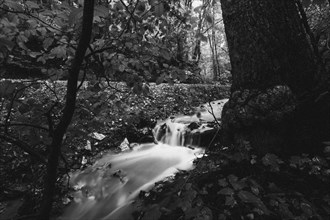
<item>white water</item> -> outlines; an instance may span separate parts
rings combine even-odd
[[[138,146],[129,152],[118,154],[107,154],[92,166],[81,172],[74,173],[71,178],[71,183],[77,190],[74,196],[74,201],[69,207],[60,219],[63,220],[103,220],[130,219],[130,205],[141,190],[147,190],[152,187],[154,183],[174,174],[180,170],[188,170],[193,168],[193,160],[203,153],[203,149],[199,148],[192,149],[179,146],[172,146],[160,143],[161,144],[146,144]],[[172,140],[168,138],[170,143],[178,143],[177,138],[181,135],[174,135]]]
[[[154,137],[157,142],[165,143],[172,146],[200,146],[200,134],[214,128],[206,126],[208,122],[212,122],[216,119],[217,121],[221,119],[222,110],[224,105],[229,99],[223,99],[203,104],[196,108],[197,113],[191,116],[182,116],[172,117],[161,122],[154,128]],[[192,130],[188,127],[194,122],[197,127]]]
[[[212,103],[208,106],[205,104],[200,106],[199,113],[192,116],[183,116],[170,119],[158,124],[154,130],[155,139],[160,144],[142,144],[130,151],[119,154],[110,153],[104,156],[93,165],[83,171],[79,171],[71,175],[70,183],[76,190],[74,194],[74,200],[63,215],[59,220],[132,220],[133,202],[141,190],[149,190],[154,184],[154,183],[174,174],[180,170],[188,170],[193,168],[193,161],[205,151],[201,148],[192,148],[182,147],[185,145],[198,145],[198,141],[193,139],[200,136],[188,134],[194,132],[188,129],[188,125],[193,122],[210,121],[220,118],[223,105],[228,100],[221,100]],[[199,127],[196,132],[202,132],[210,128]],[[213,114],[209,113],[213,110]]]

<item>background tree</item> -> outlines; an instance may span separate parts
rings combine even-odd
[[[196,63],[201,69],[201,76],[209,82],[228,82],[229,76],[228,78],[230,68],[228,55],[221,11],[220,2],[207,0],[203,1],[195,1],[187,17],[191,28],[186,36],[187,47],[190,48],[189,51],[190,59]]]
[[[262,153],[271,150],[279,150],[279,146],[285,146],[292,149],[294,143],[300,145],[310,145],[316,140],[312,136],[317,133],[318,143],[327,135],[324,129],[330,120],[326,119],[328,114],[325,108],[319,108],[319,112],[315,111],[316,106],[311,106],[311,100],[316,101],[317,95],[310,97],[314,88],[319,84],[320,74],[316,64],[317,58],[312,48],[309,38],[306,33],[306,28],[303,24],[301,14],[298,9],[297,2],[281,0],[257,1],[248,0],[242,1],[232,1],[222,0],[221,3],[231,62],[233,82],[230,100],[223,111],[223,121],[225,128],[231,131],[235,137],[243,136],[253,143]],[[312,132],[314,128],[318,132]]]

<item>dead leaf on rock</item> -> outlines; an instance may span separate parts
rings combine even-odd
[[[87,140],[86,144],[84,148],[87,150],[91,151],[92,150],[91,145],[91,141]]]
[[[129,144],[129,142],[127,138],[125,138],[122,143],[121,143],[119,147],[121,150],[122,151],[126,151],[130,149]]]
[[[94,132],[89,135],[90,136],[95,139],[99,141],[103,140],[106,136],[100,133]]]

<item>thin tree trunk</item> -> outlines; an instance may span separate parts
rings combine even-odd
[[[201,51],[200,52],[201,43],[200,36],[202,33],[202,24],[204,20],[205,12],[206,8],[205,3],[203,0],[202,5],[203,5],[199,14],[199,18],[197,30],[196,35],[197,36],[194,49],[193,52],[192,59],[195,60],[196,63],[199,63],[200,59]]]
[[[184,61],[184,41],[185,37],[180,35],[181,34],[178,34],[177,39],[177,57],[176,57],[178,61],[182,61],[180,62]]]
[[[63,137],[72,119],[74,113],[76,100],[77,88],[77,84],[80,67],[82,63],[91,38],[92,27],[94,6],[94,0],[84,0],[83,19],[81,37],[78,46],[69,74],[67,85],[66,101],[62,116],[59,123],[55,129],[52,142],[50,146],[50,151],[48,157],[47,168],[47,172],[44,181],[44,185],[43,200],[40,214],[38,218],[40,220],[45,220],[49,219],[51,210],[52,208],[53,198],[55,194],[55,190],[57,175],[57,171],[60,153],[61,153],[61,149]]]
[[[213,76],[213,80],[217,80],[218,76],[218,72],[217,71],[218,69],[216,63],[215,51],[214,50],[213,31],[212,32],[212,36],[208,36],[209,45],[211,50],[212,56],[212,62]]]
[[[219,79],[220,75],[220,66],[218,58],[217,47],[216,37],[215,30],[215,16],[216,18],[215,11],[215,5],[213,5],[212,10],[213,21],[212,22],[212,35],[210,39],[212,39],[212,44],[210,43],[213,58],[212,59],[213,65],[214,71],[213,69],[214,75],[213,79],[215,80],[215,81]]]
[[[217,69],[217,78],[214,80],[219,80],[221,73],[221,71],[219,59],[217,48],[217,44],[215,34],[215,32],[213,36],[212,35],[213,40],[214,44],[213,42],[215,61],[215,65]]]

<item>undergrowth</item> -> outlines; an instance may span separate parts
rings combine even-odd
[[[330,215],[330,173],[329,164],[330,158],[325,156],[316,156],[304,154],[281,158],[274,154],[267,154],[263,156],[257,156],[249,143],[245,142],[242,146],[214,147],[207,152],[207,156],[197,160],[195,170],[189,173],[180,173],[175,180],[158,183],[151,192],[141,195],[147,207],[136,213],[137,219],[234,219],[328,219]]]

